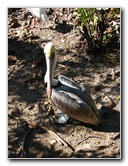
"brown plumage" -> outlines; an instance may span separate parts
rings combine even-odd
[[[57,108],[70,117],[85,123],[96,125],[96,126],[100,124],[101,122],[101,120],[99,112],[97,109],[94,101],[87,91],[84,88],[84,90],[76,83],[72,80],[62,75],[59,75],[57,80],[53,78],[53,72],[55,68],[56,62],[56,54],[54,45],[51,43],[49,43],[45,46],[44,51],[46,57],[47,71],[45,77],[45,81],[47,84],[47,93],[50,98]],[[68,120],[63,121],[66,123],[67,121]]]

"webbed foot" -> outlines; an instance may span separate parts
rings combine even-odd
[[[65,123],[69,122],[70,118],[69,116],[63,113],[57,113],[55,116],[55,122],[59,124],[67,124]]]

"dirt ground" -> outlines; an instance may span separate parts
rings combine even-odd
[[[121,147],[120,138],[120,59],[119,50],[115,51],[115,53],[109,53],[93,57],[93,55],[87,55],[85,46],[82,42],[82,37],[76,26],[77,18],[73,16],[74,9],[61,8],[55,9],[46,9],[49,18],[49,22],[43,21],[41,23],[41,31],[36,28],[31,28],[32,23],[31,15],[27,9],[16,8],[18,9],[9,9],[8,14],[8,158],[88,158],[121,158],[120,147]],[[58,57],[58,61],[55,73],[55,78],[60,74],[67,76],[78,83],[83,83],[95,101],[98,109],[99,109],[102,120],[102,124],[97,127],[74,120],[64,125],[56,124],[54,121],[54,113],[56,109],[48,99],[46,95],[46,91],[44,83],[44,77],[46,70],[46,65],[43,50],[45,44],[51,40],[55,45]],[[56,15],[58,16],[58,20],[55,20]]]

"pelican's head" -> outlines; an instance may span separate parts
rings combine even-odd
[[[56,54],[55,46],[53,45],[54,44],[50,42],[46,44],[44,48],[44,51],[46,58],[51,58],[52,54]]]
[[[52,88],[51,88],[53,80],[53,74],[56,63],[56,54],[55,45],[54,47],[53,43],[50,42],[46,44],[44,48],[44,52],[46,60],[47,69],[46,74],[44,78],[44,82],[47,83],[47,92],[48,98],[51,96],[52,92]]]

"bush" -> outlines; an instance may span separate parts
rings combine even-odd
[[[99,54],[103,52],[107,52],[111,50],[111,51],[115,49],[119,49],[120,43],[120,8],[78,8],[77,15],[78,16],[80,21],[79,20],[78,26],[80,27],[79,30],[83,37],[84,38],[86,38],[88,46],[87,53]],[[112,42],[116,42],[115,44]],[[112,49],[112,45],[114,46]]]

